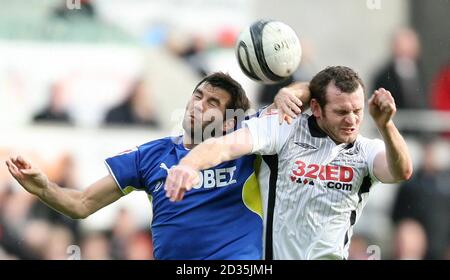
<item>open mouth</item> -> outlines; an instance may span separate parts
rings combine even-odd
[[[190,114],[191,121],[192,120],[197,120],[201,121],[201,116],[199,115],[197,115],[197,118],[195,114]]]
[[[342,128],[341,130],[345,133],[350,134],[354,132],[355,130],[355,128]]]

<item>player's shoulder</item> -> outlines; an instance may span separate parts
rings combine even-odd
[[[278,110],[272,110],[263,113],[256,117],[252,117],[243,121],[246,123],[255,122],[263,123],[266,123],[270,125],[279,126],[279,114]],[[293,126],[297,125],[303,121],[305,121],[311,116],[305,113],[302,113],[296,117],[292,122],[291,124],[287,124],[287,121],[284,120],[281,125],[292,126]]]
[[[304,113],[302,112],[297,118],[299,123],[303,123],[302,122],[306,125],[309,119],[315,117],[311,115],[312,114]]]
[[[294,131],[298,131],[298,133],[304,134],[308,134],[310,133],[309,126],[310,128],[310,124],[309,123],[311,118],[315,118],[314,117],[306,113],[302,113],[296,117],[290,125],[288,125],[286,121],[283,122],[286,126],[287,127]]]
[[[137,147],[137,159],[141,168],[146,169],[152,169],[156,166],[159,166],[159,163],[164,160],[167,160],[167,156],[171,154],[171,152],[178,144],[178,139],[175,137],[164,137],[147,142]]]
[[[360,135],[359,134],[355,142],[355,144],[356,148],[362,151],[362,153],[366,154],[366,155],[370,153],[372,151],[377,150],[381,147],[384,146],[384,142],[381,140],[377,138],[370,138]]]
[[[356,143],[360,145],[373,145],[381,143],[385,143],[383,141],[377,138],[370,138],[360,135],[359,134],[356,140]]]
[[[236,162],[240,162],[246,164],[248,162],[252,162],[256,160],[257,156],[258,155],[252,154],[246,154],[248,155],[244,155],[234,160]]]
[[[178,143],[180,137],[174,137],[168,136],[170,137],[157,138],[159,139],[152,140],[140,145],[139,148],[146,149],[152,148],[155,147],[171,145],[175,145],[179,143],[179,141]]]
[[[158,156],[163,152],[173,148],[177,145],[178,145],[179,137],[163,137],[165,138],[161,138],[150,141],[138,146],[138,149],[141,155],[149,155]]]

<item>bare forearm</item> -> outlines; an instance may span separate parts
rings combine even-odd
[[[69,217],[76,219],[86,217],[105,206],[119,199],[123,194],[112,176],[108,175],[98,180],[87,188],[82,192],[74,190],[61,188],[57,184],[50,182],[47,176],[37,168],[31,165],[31,163],[20,156],[6,160],[6,164],[10,173],[26,191],[38,197],[43,202],[52,208]]]
[[[82,192],[70,189],[66,189],[62,188],[54,183],[50,182],[46,188],[38,196],[40,200],[55,210],[71,218],[75,219],[84,218],[87,214],[83,207],[82,200]]]
[[[405,141],[392,121],[390,121],[384,126],[378,128],[384,140],[386,148],[386,157],[388,164],[389,169],[393,177],[398,180],[406,180],[410,178],[412,174],[412,160],[411,160],[407,145]]]
[[[224,161],[228,160],[224,153],[223,154],[224,147],[219,143],[223,142],[215,138],[210,138],[201,144],[196,147],[185,157],[180,161],[180,165],[187,165],[197,170],[201,170],[210,168],[215,166],[219,164]]]
[[[242,128],[223,137],[215,138],[211,138],[194,148],[189,154],[180,161],[180,165],[187,165],[194,169],[199,170],[207,169],[215,166],[223,162],[235,159],[252,152],[253,143],[250,132],[247,128]]]
[[[198,173],[198,171],[210,168],[216,166],[220,163],[238,158],[243,155],[251,153],[253,146],[253,142],[251,138],[251,133],[249,129],[245,127],[223,137],[215,138],[211,138],[205,141],[196,147],[183,158],[178,165],[172,167],[168,172],[165,184],[166,195],[172,201],[179,201],[183,198],[185,191],[189,191],[193,187],[201,182]]]

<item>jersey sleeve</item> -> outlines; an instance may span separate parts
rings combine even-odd
[[[139,172],[140,160],[140,153],[138,148],[134,149],[134,150],[125,152],[115,156],[106,159],[105,163],[110,173],[123,193],[127,194],[135,189],[142,190],[145,188],[142,182],[141,177]]]
[[[367,161],[369,174],[373,182],[379,182],[379,179],[375,176],[373,168],[374,164],[375,157],[381,152],[385,152],[385,146],[383,141],[379,139],[370,139],[365,142],[363,146],[364,152],[365,152]]]
[[[268,105],[259,109],[253,113],[251,114],[245,115],[245,117],[241,120],[237,119],[236,128],[236,130],[242,128],[243,126],[243,122],[253,118],[257,118],[266,113],[268,107],[269,107]]]
[[[257,118],[253,118],[243,122],[243,127],[247,127],[249,129],[252,139],[253,144],[252,153],[264,155],[271,155],[275,154],[279,152],[286,141],[296,122],[294,122],[290,125],[284,122],[280,125],[278,119],[278,113],[268,114]]]

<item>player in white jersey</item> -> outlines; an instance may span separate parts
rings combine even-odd
[[[273,252],[273,259],[346,259],[354,225],[360,216],[367,199],[371,185],[377,182],[392,183],[409,179],[412,173],[412,162],[405,142],[392,121],[396,109],[394,100],[389,92],[383,89],[375,91],[369,102],[369,111],[384,141],[367,139],[359,134],[359,128],[364,114],[364,86],[362,81],[352,69],[340,66],[327,68],[316,75],[310,83],[311,105],[312,116],[301,114],[290,124],[279,125],[278,115],[268,115],[245,122],[244,128],[224,137],[208,140],[194,149],[182,160],[178,166],[170,170],[166,183],[167,195],[178,200],[182,199],[185,190],[190,190],[193,182],[197,180],[198,170],[204,169],[249,153],[254,153],[272,156],[267,162],[272,173],[267,173],[270,188],[261,192],[266,204],[267,234],[266,238],[273,241],[273,245],[269,247],[266,242],[266,258]]]

